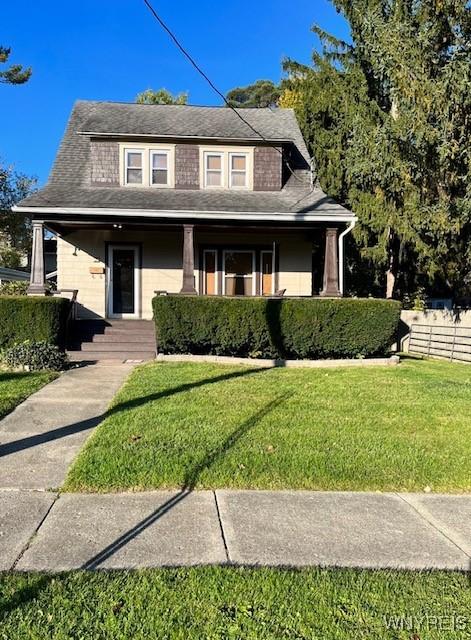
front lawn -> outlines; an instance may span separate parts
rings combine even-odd
[[[43,386],[56,378],[58,374],[51,372],[11,372],[0,369],[0,419],[10,412],[30,395],[38,390]]]
[[[128,382],[115,398],[108,416],[88,442],[68,476],[66,490],[101,491],[185,486],[191,488],[222,488],[372,490],[422,491],[428,486],[434,491],[465,491],[471,489],[471,367],[444,362],[409,360],[399,366],[357,369],[278,369],[266,370],[205,364],[148,364],[134,370]]]
[[[8,640],[78,638],[85,640],[140,640],[155,639],[189,640],[264,639],[347,640],[368,638],[397,640],[415,638],[438,640],[469,638],[471,631],[471,591],[467,576],[461,574],[311,569],[301,570],[252,569],[208,567],[187,569],[166,569],[129,572],[81,572],[52,576],[37,574],[5,574],[0,577],[0,637]]]

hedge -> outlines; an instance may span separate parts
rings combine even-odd
[[[36,342],[44,341],[57,346],[61,349],[65,349],[66,339],[67,321],[69,310],[70,301],[65,298],[55,297],[0,296],[0,350],[28,340]]]
[[[171,354],[209,354],[266,358],[303,359],[368,357],[387,354],[394,342],[400,317],[401,304],[395,301],[372,299],[347,299],[229,298],[215,297],[159,296],[152,300],[159,352]]]

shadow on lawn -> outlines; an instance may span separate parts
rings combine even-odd
[[[108,417],[115,415],[125,410],[136,408],[151,402],[196,388],[211,384],[258,373],[265,369],[245,369],[247,370],[237,371],[220,375],[214,377],[183,384],[157,393],[133,399],[114,406],[104,413],[96,416],[42,433],[38,433],[6,444],[0,445],[0,458],[33,447],[84,431],[95,427]],[[1,421],[0,423],[0,434],[1,432]]]
[[[232,372],[205,379],[179,385],[173,388],[168,389],[152,394],[126,401],[110,408],[105,417],[111,416],[124,410],[136,408],[150,402],[169,397],[187,391],[195,389],[212,384],[242,377],[258,374],[266,369],[249,368]]]
[[[15,371],[0,371],[0,383],[9,381],[14,380],[18,380],[24,378],[30,377],[33,375],[29,372]]]
[[[180,491],[133,527],[126,532],[84,564],[82,569],[96,569],[102,563],[113,555],[120,549],[157,521],[186,498],[196,486],[202,472],[208,469],[229,450],[246,434],[261,421],[264,417],[275,409],[293,394],[288,393],[279,396],[266,405],[243,423],[234,431],[214,450],[208,453],[205,457],[186,472],[183,485]]]

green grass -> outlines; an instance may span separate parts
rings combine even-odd
[[[11,372],[0,369],[0,419],[10,412],[30,395],[42,387],[56,378],[58,374],[51,372],[36,372],[32,373],[22,372]]]
[[[414,638],[437,640],[469,638],[471,634],[471,591],[468,577],[461,574],[339,570],[291,570],[218,568],[207,568],[150,570],[133,572],[105,572],[62,574],[58,576],[5,574],[0,578],[0,639],[61,640],[76,638],[83,640],[111,640],[170,639],[175,640],[258,639],[355,640],[363,638],[404,640]],[[403,631],[388,628],[392,617],[412,618],[412,629]]]
[[[183,486],[205,488],[222,488],[364,490],[397,490],[470,491],[471,484],[471,367],[443,362],[406,359],[400,366],[346,369],[283,369],[261,370],[202,364],[150,364],[137,368],[115,399],[108,416],[88,442],[69,474],[65,490],[99,491]]]

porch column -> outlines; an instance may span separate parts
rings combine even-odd
[[[27,290],[28,295],[45,295],[46,291],[45,282],[44,244],[43,237],[43,222],[34,220],[32,224],[32,254],[31,267],[30,284]]]
[[[326,231],[325,258],[324,266],[323,287],[321,295],[327,297],[340,297],[339,280],[338,249],[338,228],[327,228]]]
[[[196,294],[194,270],[194,225],[184,225],[183,228],[184,233],[183,240],[184,238],[183,247],[183,281],[182,288],[180,292],[182,294]]]

